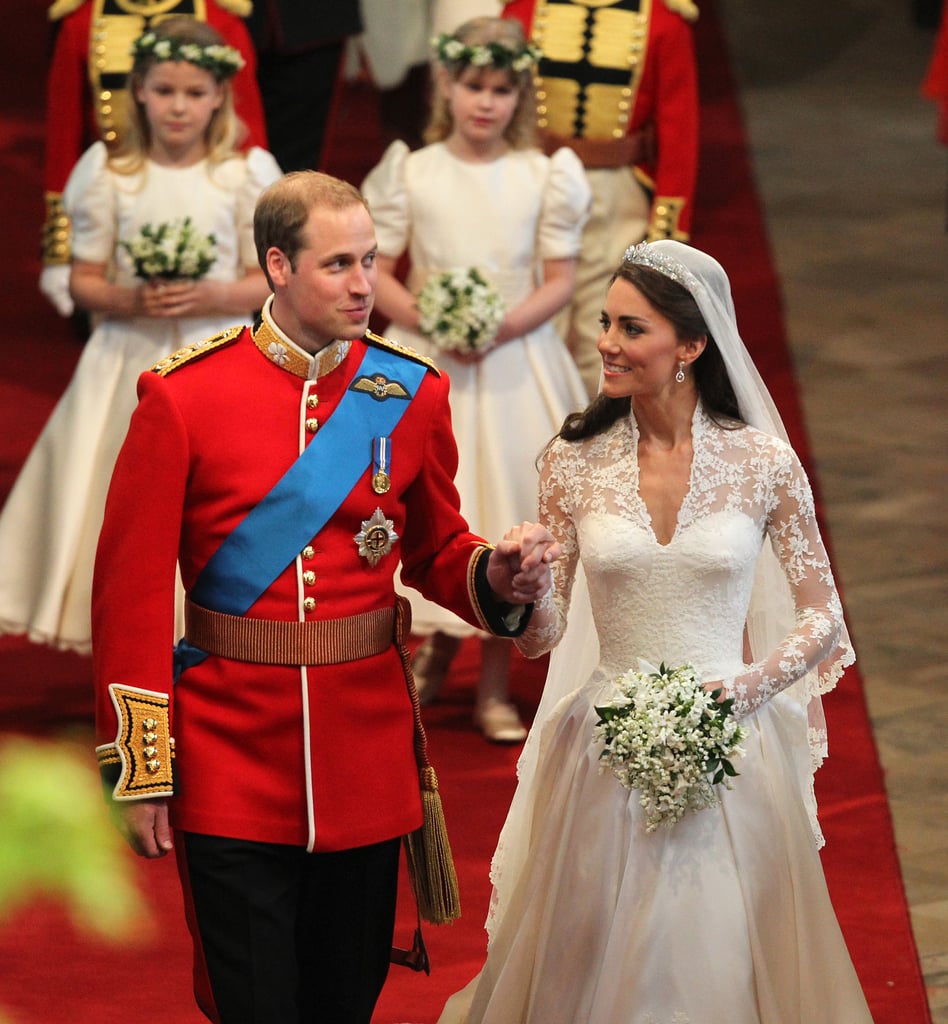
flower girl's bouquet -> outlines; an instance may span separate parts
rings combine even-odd
[[[441,351],[473,353],[490,346],[504,316],[505,310],[501,297],[475,268],[454,269],[431,277],[418,295],[419,330]]]
[[[131,257],[136,275],[144,280],[167,279],[184,279],[197,280],[204,276],[216,260],[215,244],[217,239],[212,235],[202,235],[194,229],[190,216],[180,221],[168,222],[158,225],[144,224],[137,235],[129,241],[122,240],[121,244]]]
[[[738,775],[730,759],[745,752],[738,746],[748,733],[733,717],[732,699],[717,703],[721,690],[710,693],[703,688],[694,668],[689,665],[669,670],[664,664],[655,672],[642,661],[640,671],[628,671],[615,679],[612,699],[596,710],[600,717],[594,735],[604,742],[601,771],[608,766],[625,789],[639,789],[647,832],[676,823],[688,812],[718,805],[719,799],[713,788],[721,784],[731,789],[730,779]]]

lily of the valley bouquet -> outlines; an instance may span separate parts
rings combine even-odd
[[[430,277],[418,295],[419,330],[441,351],[473,353],[482,350],[491,344],[506,312],[501,297],[476,268],[464,268],[449,271]]]
[[[204,276],[216,260],[215,241],[214,235],[203,235],[196,231],[189,216],[180,221],[167,222],[158,225],[144,224],[135,238],[120,243],[131,257],[136,275],[144,280],[169,279],[185,279],[196,280]]]
[[[748,731],[733,718],[733,700],[717,701],[721,691],[706,692],[693,666],[668,669],[663,663],[657,671],[642,661],[638,671],[631,670],[616,678],[610,702],[595,708],[600,717],[594,734],[605,743],[601,758],[601,771],[608,767],[625,788],[639,790],[647,832],[675,824],[688,812],[718,805],[715,787],[721,784],[731,789],[731,779],[738,775],[730,759],[745,752],[739,747]]]

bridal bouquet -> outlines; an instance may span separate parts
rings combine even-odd
[[[719,802],[714,787],[722,783],[730,789],[730,779],[738,775],[730,759],[745,752],[738,746],[748,733],[733,717],[731,700],[716,702],[721,690],[710,693],[703,689],[694,667],[688,665],[670,670],[663,663],[657,671],[628,671],[615,680],[612,701],[595,709],[600,717],[594,735],[604,742],[601,771],[608,766],[625,789],[639,789],[648,833],[662,826],[670,827],[689,811],[715,806]]]
[[[195,230],[190,217],[182,220],[158,225],[144,224],[137,235],[129,241],[122,241],[121,245],[131,256],[136,276],[146,280],[159,279],[187,279],[196,280],[204,276],[216,260],[214,235],[202,235]]]
[[[441,351],[474,352],[486,348],[492,341],[505,313],[503,301],[496,291],[474,267],[449,271],[430,278],[418,295],[419,329]]]

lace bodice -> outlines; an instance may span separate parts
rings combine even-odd
[[[637,431],[634,415],[621,420],[600,435],[577,442],[555,441],[545,457],[540,484],[540,519],[563,544],[564,556],[554,567],[554,589],[539,606],[519,645],[527,656],[538,656],[557,644],[564,631],[577,561],[582,558],[599,642],[602,673],[609,677],[632,667],[642,658],[656,665],[693,663],[706,681],[723,680],[736,700],[735,712],[744,715],[803,676],[834,649],[842,624],[842,611],[826,553],[820,537],[810,487],[797,457],[785,442],[747,426],[728,430],[714,423],[699,405],[693,423],[693,459],[689,484],[670,543],[659,544],[638,488]],[[769,537],[794,595],[795,626],[774,649],[749,666],[744,663],[744,629],[760,549]]]

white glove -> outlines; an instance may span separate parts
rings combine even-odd
[[[75,306],[69,291],[69,284],[71,268],[68,264],[46,266],[42,269],[39,281],[39,289],[53,305],[62,317],[68,317],[73,314]]]

